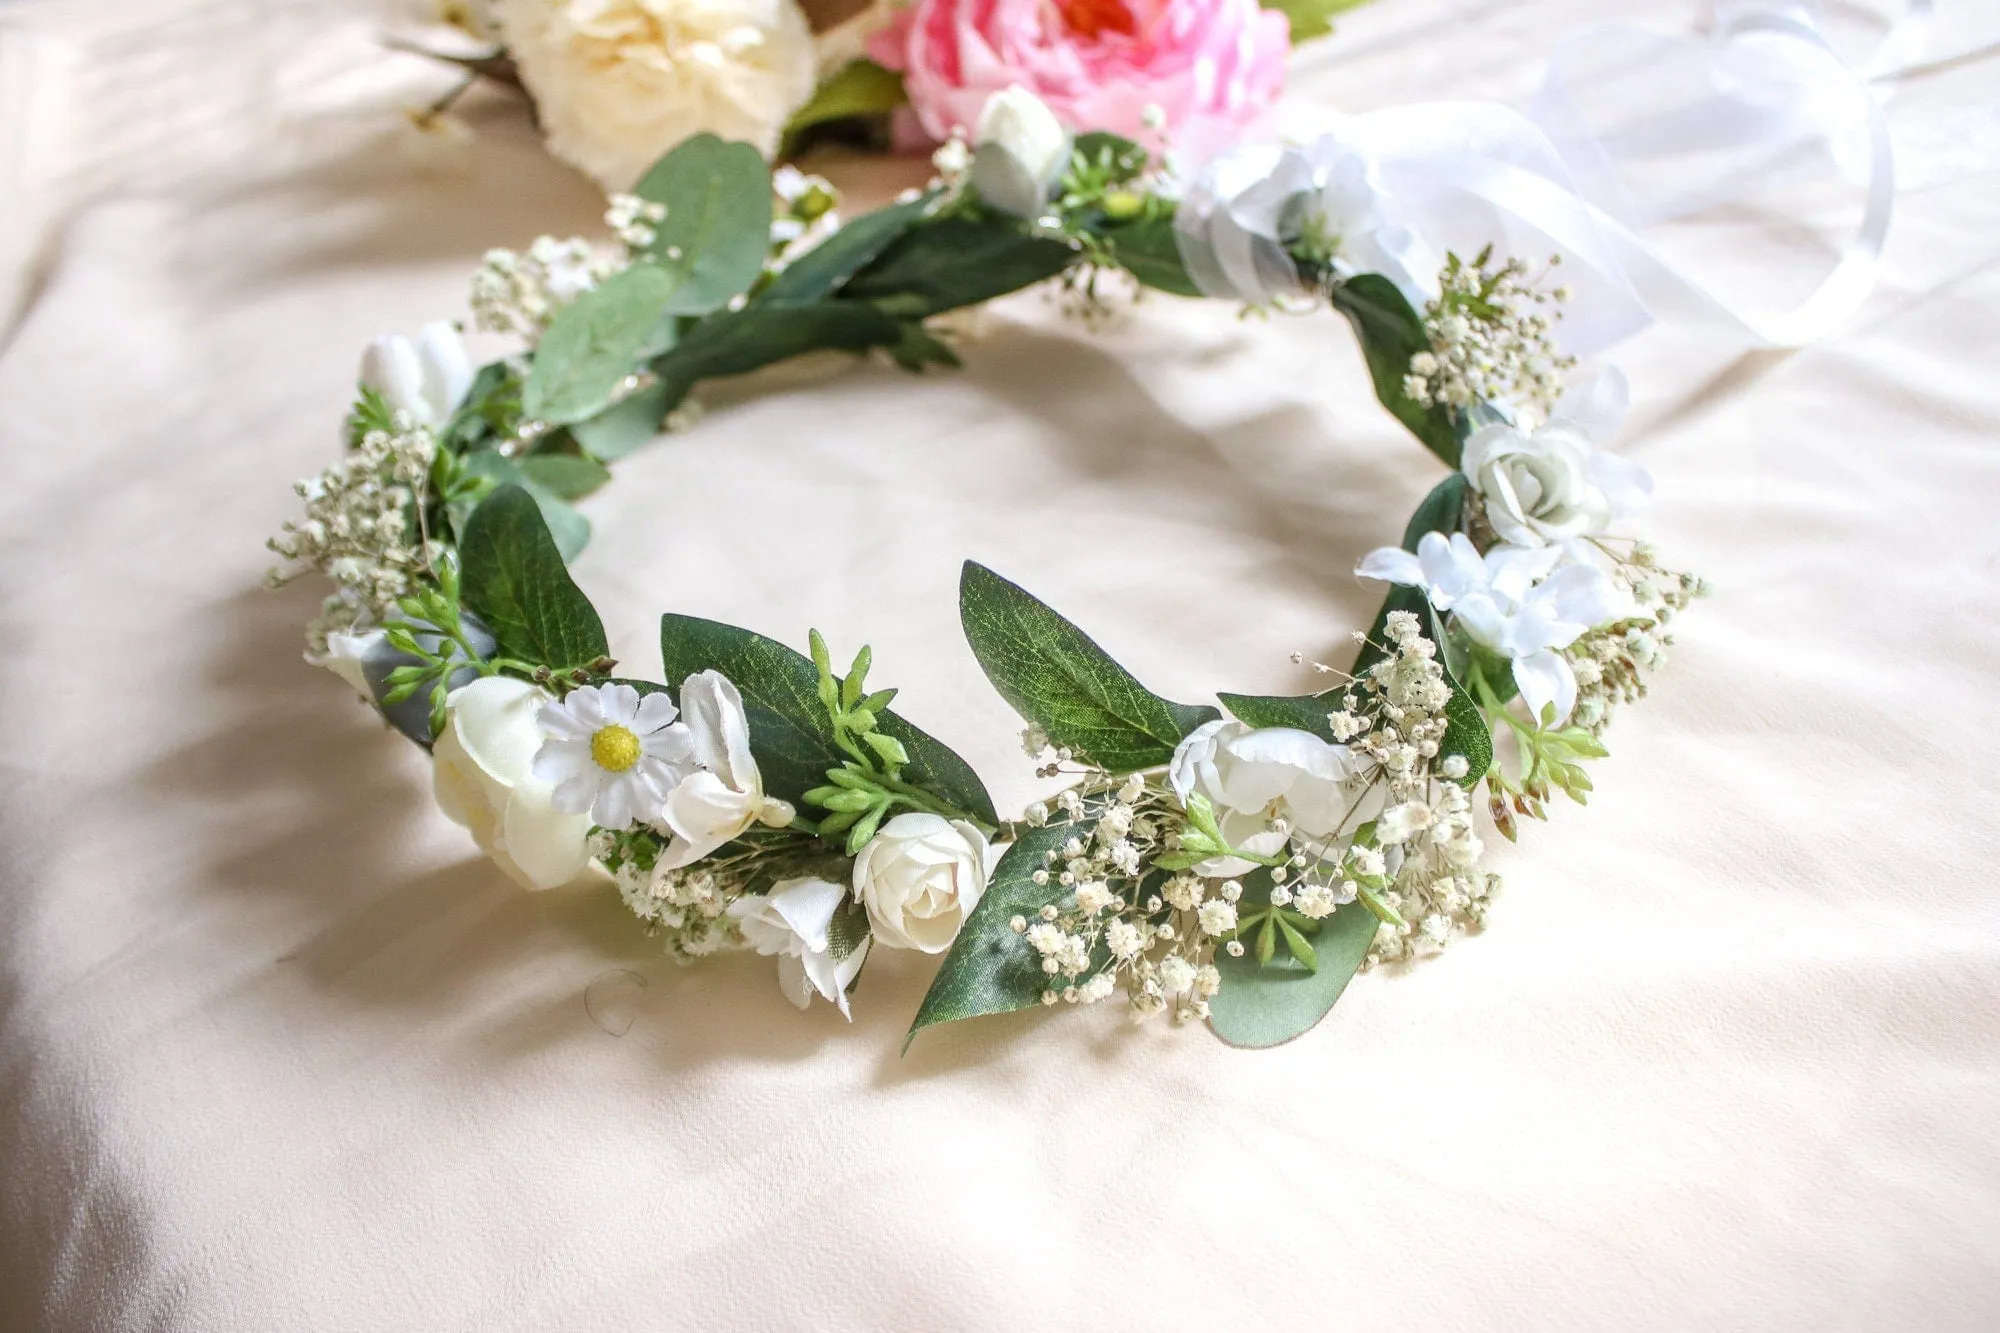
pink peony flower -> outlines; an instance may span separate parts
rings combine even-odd
[[[987,96],[1017,83],[1037,95],[1074,131],[1104,130],[1132,138],[1158,151],[1171,145],[1192,161],[1202,160],[1250,134],[1283,90],[1290,27],[1283,13],[1261,8],[1256,0],[918,0],[870,43],[869,55],[902,74],[916,118],[934,140],[976,126]],[[1155,126],[1146,124],[1149,106],[1165,117]]]

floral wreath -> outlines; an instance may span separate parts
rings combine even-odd
[[[338,586],[309,632],[310,651],[432,755],[436,800],[516,882],[541,890],[607,871],[626,904],[679,960],[742,948],[777,957],[780,987],[802,1009],[816,994],[848,1013],[850,990],[874,948],[919,949],[943,960],[910,1030],[982,1014],[1122,997],[1132,1017],[1204,1018],[1229,1043],[1270,1046],[1318,1023],[1359,969],[1426,957],[1487,919],[1499,882],[1483,869],[1477,798],[1507,839],[1561,793],[1582,804],[1615,706],[1643,696],[1675,615],[1704,588],[1614,529],[1651,490],[1642,468],[1595,450],[1625,405],[1615,370],[1578,378],[1554,341],[1566,291],[1518,257],[1448,255],[1428,271],[1366,151],[1336,134],[1304,147],[1238,148],[1183,184],[1134,142],[1102,133],[1072,138],[1034,96],[1012,88],[988,102],[973,142],[948,141],[930,187],[841,224],[831,186],[785,167],[772,177],[754,147],[700,135],[669,152],[607,215],[616,246],[542,238],[525,252],[491,251],[472,283],[474,325],[519,339],[520,351],[474,370],[453,325],[377,339],[367,351],[343,460],[298,487],[307,511],[270,543],[289,563],[273,581],[316,569]],[[1087,309],[1121,285],[1292,311],[1331,306],[1354,327],[1381,404],[1451,471],[1419,504],[1398,545],[1369,553],[1356,572],[1392,585],[1352,664],[1311,696],[1218,695],[1221,709],[1153,694],[1076,625],[995,571],[967,562],[960,587],[962,627],[988,678],[1027,723],[1023,741],[1040,777],[1071,779],[1059,796],[1005,820],[966,761],[894,712],[864,646],[843,673],[817,630],[804,653],[750,630],[669,612],[661,620],[661,682],[619,675],[598,614],[565,568],[590,531],[571,504],[609,479],[606,464],[691,419],[693,386],[815,350],[881,351],[911,371],[957,360],[936,317],[1051,279]]]

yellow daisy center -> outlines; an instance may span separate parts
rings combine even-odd
[[[636,734],[625,726],[614,724],[599,728],[592,736],[590,744],[592,758],[599,767],[613,772],[623,772],[633,767],[641,757],[641,744]]]

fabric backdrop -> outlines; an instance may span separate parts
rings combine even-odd
[[[516,106],[484,96],[469,157],[425,174],[396,146],[397,110],[449,76],[375,47],[376,17],[337,0],[105,5],[0,6],[2,294],[21,315],[0,361],[0,1322],[15,1329],[858,1328],[1989,1329],[2000,1325],[2000,949],[1993,744],[2000,731],[2000,380],[1993,375],[2000,290],[1999,66],[1973,61],[1903,82],[1892,105],[1908,181],[1881,285],[1848,332],[1797,355],[1748,355],[1665,329],[1621,349],[1639,401],[1621,445],[1656,471],[1661,551],[1715,579],[1651,700],[1619,721],[1588,813],[1565,805],[1496,858],[1509,883],[1489,930],[1406,974],[1363,977],[1318,1031],[1265,1054],[1094,1010],[979,1020],[897,1045],[930,974],[928,959],[882,952],[845,1023],[828,1007],[795,1013],[756,956],[679,969],[656,954],[610,894],[515,891],[430,804],[425,760],[299,658],[316,591],[264,592],[262,539],[292,510],[289,483],[328,462],[364,340],[462,310],[465,276],[484,248],[593,226],[592,191],[539,152]],[[719,393],[699,430],[639,453],[586,509],[600,535],[575,568],[633,670],[655,670],[654,617],[667,608],[876,651],[877,675],[1016,805],[1035,792],[1016,728],[955,631],[954,580],[970,556],[1037,590],[1174,698],[1298,689],[1372,609],[1353,562],[1396,534],[1436,468],[1374,405],[1350,337],[1328,317],[1245,323],[1223,306],[1159,299],[1095,333],[1035,293],[999,305],[959,372],[913,380],[884,366],[789,377],[786,393]],[[1357,111],[1440,94],[1524,99],[1554,35],[1595,16],[1593,4],[1381,0],[1299,63],[1301,101]],[[1681,228],[1675,244],[1728,281],[1802,291],[1852,209],[1836,196],[1736,209]],[[1979,5],[1945,5],[1940,54],[1990,40]],[[910,170],[865,166],[841,177],[879,198]],[[1627,7],[1667,30],[1690,30],[1693,5]]]

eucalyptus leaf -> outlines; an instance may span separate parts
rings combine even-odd
[[[593,457],[606,462],[616,461],[656,438],[660,432],[665,415],[676,406],[686,390],[666,381],[657,381],[637,390],[593,416],[570,425],[571,434]]]
[[[744,698],[752,745],[768,793],[796,804],[807,790],[823,784],[827,770],[850,757],[836,745],[832,725],[818,691],[818,672],[809,658],[779,642],[737,627],[694,617],[670,614],[661,617],[661,639],[664,674],[678,697],[679,684],[698,670],[716,669],[734,683]],[[883,710],[877,717],[876,730],[900,743],[909,757],[901,778],[988,825],[999,823],[992,800],[976,773],[954,751],[894,713]]]
[[[1051,981],[1041,968],[1041,956],[1009,924],[1015,914],[1033,918],[1043,905],[1057,901],[1067,890],[1052,876],[1041,886],[1033,881],[1034,872],[1047,868],[1047,856],[1076,831],[1069,824],[1053,824],[1025,830],[1002,856],[982,897],[964,924],[934,978],[905,1039],[904,1050],[919,1031],[930,1026],[981,1015],[1011,1012],[1037,1005]]]
[[[1450,410],[1442,405],[1423,406],[1410,397],[1404,387],[1413,355],[1430,349],[1421,319],[1394,283],[1379,274],[1362,274],[1330,287],[1329,302],[1348,317],[1361,344],[1379,402],[1449,467],[1457,468],[1462,448],[1458,427]]]
[[[528,479],[565,502],[585,498],[610,481],[610,473],[602,464],[592,458],[571,454],[538,454],[519,460],[519,469]]]
[[[587,291],[556,314],[537,347],[523,393],[523,410],[528,416],[553,424],[568,424],[594,416],[610,404],[622,381],[671,339],[671,324],[663,326],[663,313],[680,280],[676,273],[654,263],[637,262]]]
[[[1283,727],[1306,731],[1329,740],[1333,739],[1328,717],[1333,708],[1323,696],[1255,696],[1221,693],[1219,697],[1224,707],[1236,718],[1254,728]]]
[[[1338,907],[1306,949],[1317,965],[1309,969],[1296,955],[1259,963],[1248,948],[1242,958],[1218,949],[1214,960],[1222,979],[1221,990],[1210,1000],[1210,1027],[1222,1040],[1233,1046],[1252,1048],[1274,1047],[1307,1032],[1325,1017],[1361,965],[1377,931],[1378,920],[1359,901]],[[1306,943],[1288,928],[1287,943],[1295,951]]]
[[[465,455],[459,462],[463,472],[482,479],[493,488],[506,485],[518,486],[533,496],[563,561],[573,560],[587,546],[591,533],[590,522],[555,492],[534,477],[523,464],[486,449]],[[463,532],[464,522],[491,490],[479,494],[479,500],[453,516],[455,529]]]
[[[1190,277],[1181,257],[1171,215],[1155,215],[1141,218],[1127,224],[1107,226],[1101,234],[1117,262],[1145,286],[1179,296],[1198,297],[1204,295]]]
[[[796,306],[814,304],[835,294],[860,270],[877,259],[887,247],[896,242],[920,219],[935,197],[927,194],[919,198],[866,213],[852,220],[782,270],[757,299],[760,304]]]
[[[884,115],[907,102],[902,76],[863,56],[849,62],[820,83],[810,99],[792,115],[785,132],[788,140],[814,125],[859,117]]]
[[[961,621],[969,643],[994,687],[1025,720],[1041,728],[1056,745],[1066,747],[1113,772],[1128,772],[1168,762],[1179,740],[1197,727],[1221,716],[1213,707],[1177,704],[1151,693],[1076,626],[1024,590],[975,562],[963,566],[960,589]]]
[[[741,310],[713,315],[687,331],[673,350],[655,360],[652,367],[663,383],[679,386],[680,395],[697,380],[717,376],[745,373],[804,353],[821,350],[861,351],[873,346],[895,347],[904,336],[898,321],[868,305],[840,300],[796,307],[754,303]]]
[[[720,307],[752,286],[761,277],[770,242],[772,194],[768,170],[758,150],[747,143],[726,142],[709,132],[682,141],[655,164],[634,188],[635,195],[667,207],[646,253],[682,275],[662,309],[681,314],[702,314]]]
[[[495,490],[470,514],[459,543],[463,603],[485,624],[507,656],[557,669],[583,666],[608,655],[608,643],[599,615],[571,578],[534,497],[523,487],[508,485]]]
[[[912,227],[847,282],[842,297],[872,303],[901,319],[917,319],[997,298],[1059,274],[1078,258],[1067,242],[1025,234],[1016,219],[999,215],[979,219],[956,216],[928,220]]]

